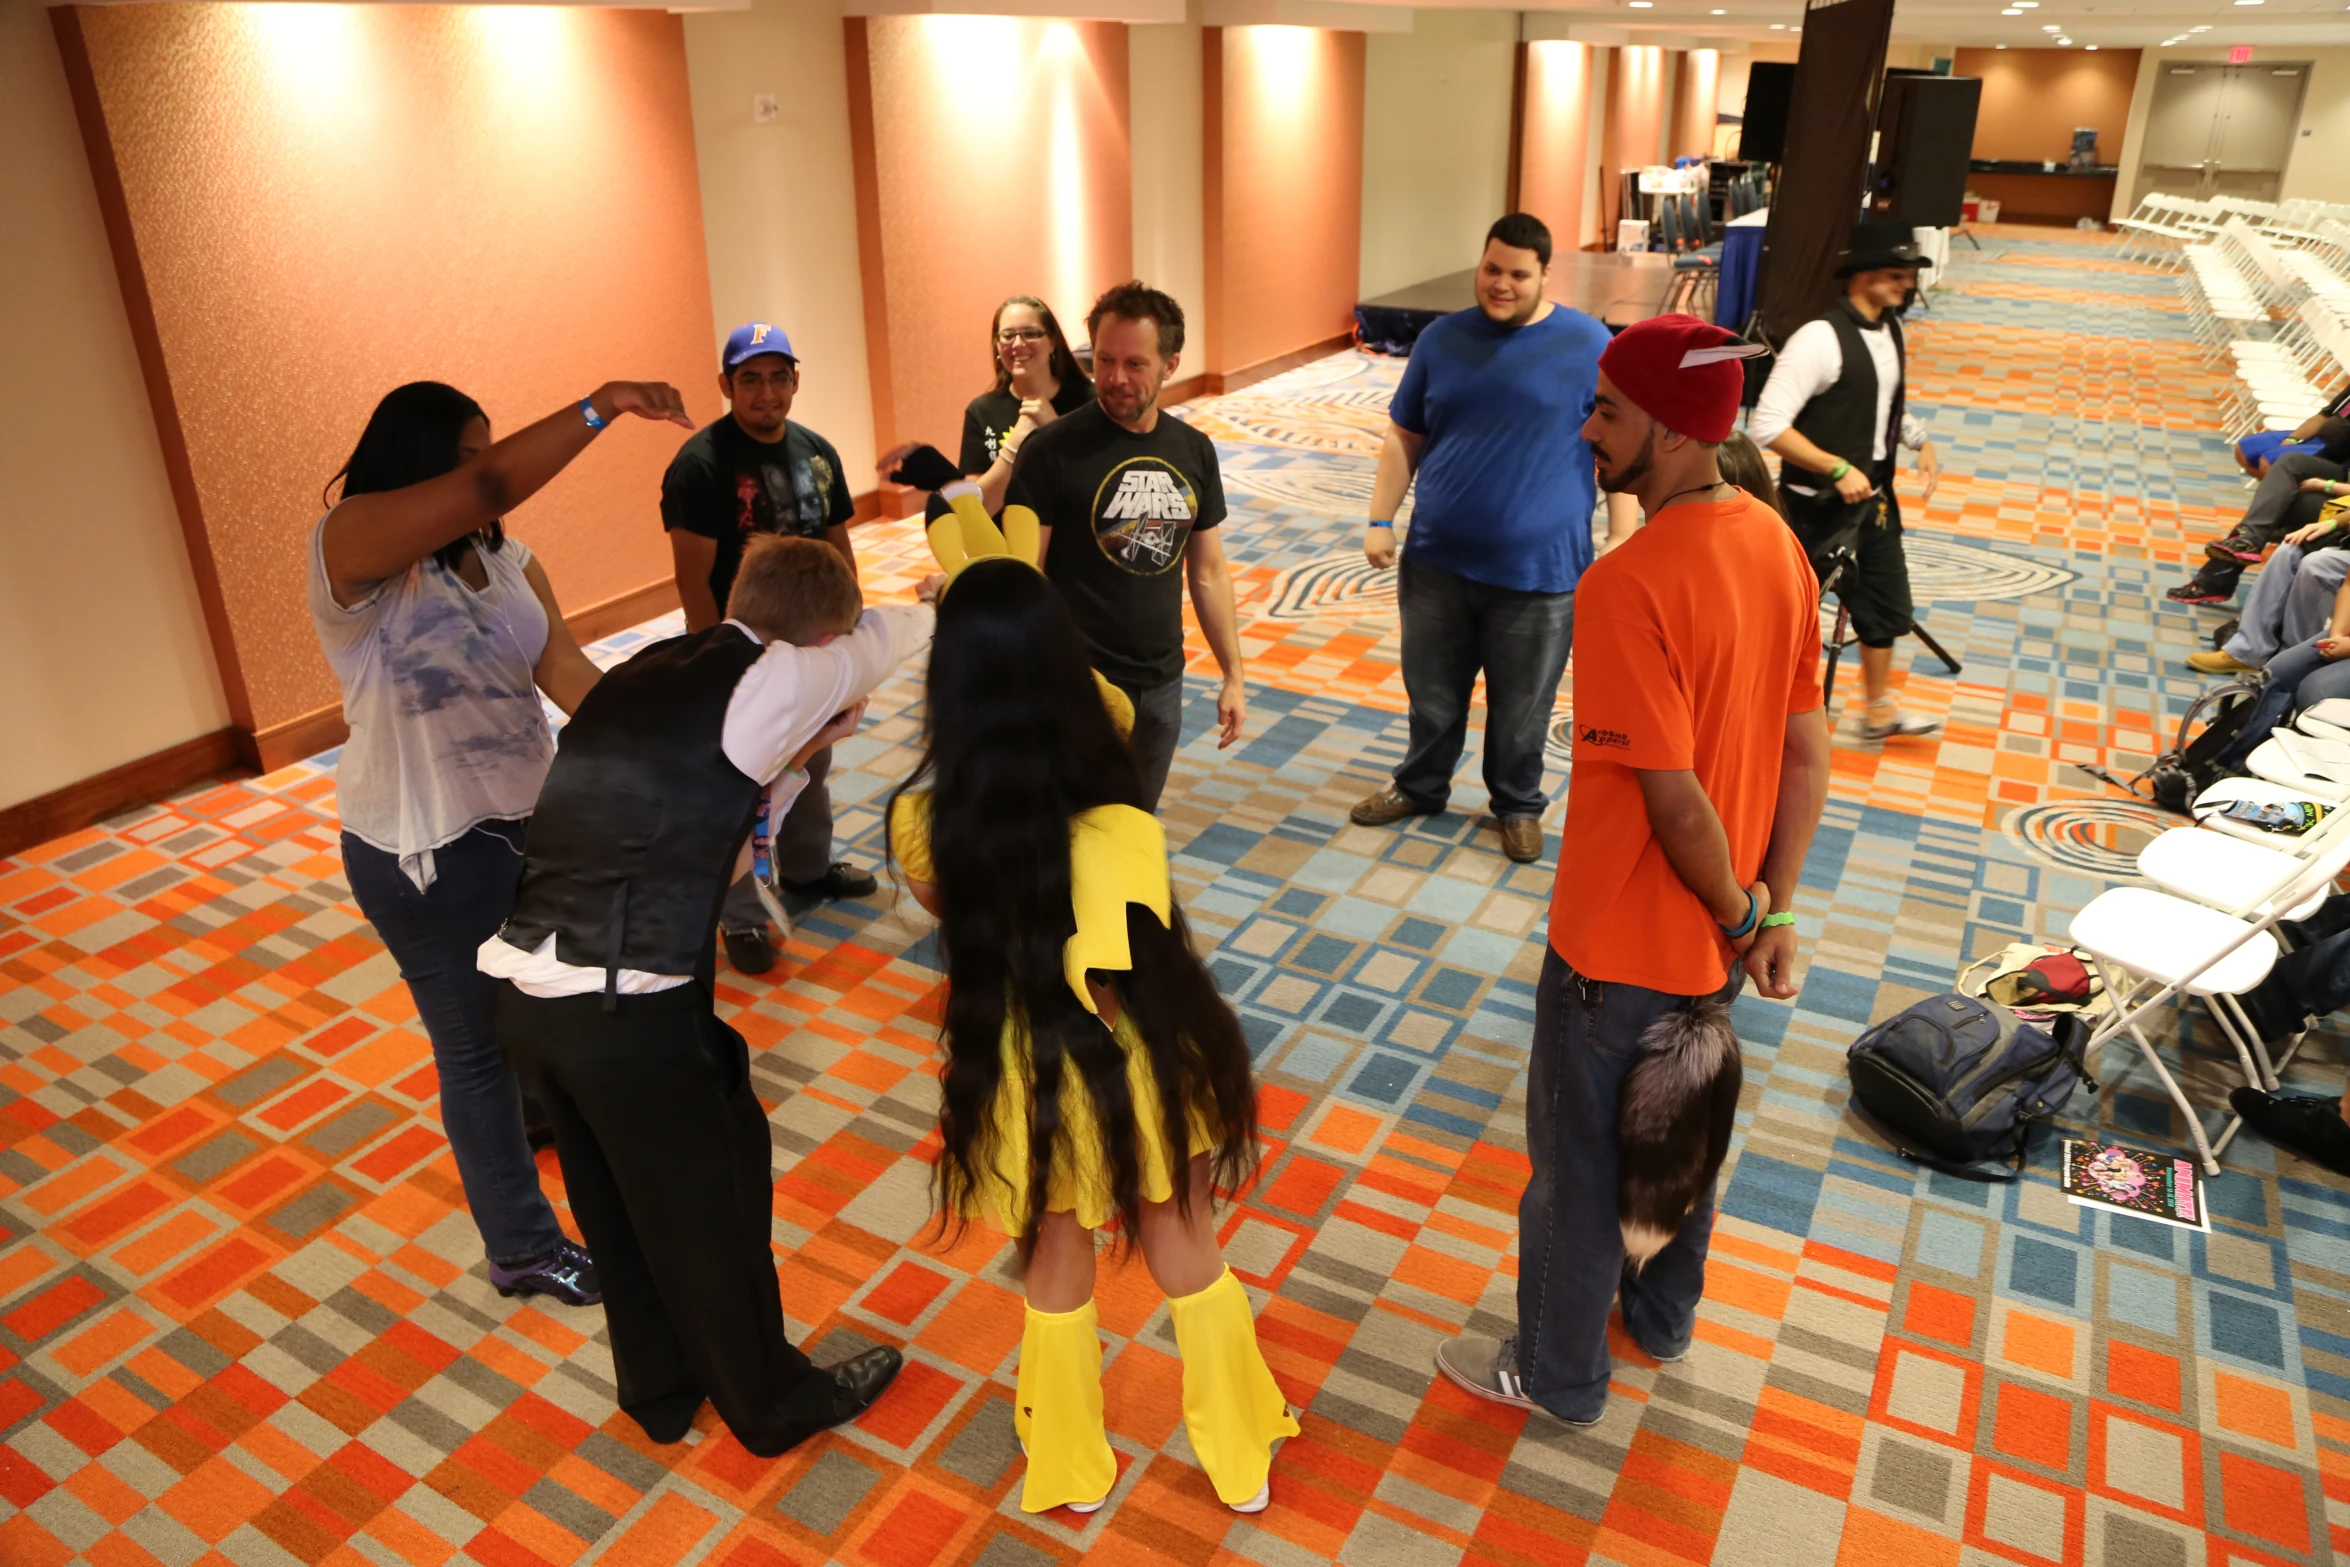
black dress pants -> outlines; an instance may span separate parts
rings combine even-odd
[[[600,1275],[621,1406],[657,1443],[681,1441],[705,1396],[751,1453],[771,1457],[831,1424],[835,1382],[788,1341],[771,1247],[772,1152],[767,1118],[749,1083],[747,1043],[714,1015],[707,990],[699,982],[644,996],[621,996],[610,1013],[601,994],[547,1000],[499,986],[498,1034],[522,1080],[531,1083],[550,1114],[572,1209]]]

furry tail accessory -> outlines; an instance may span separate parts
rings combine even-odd
[[[1709,1193],[1726,1155],[1742,1083],[1741,1054],[1726,1001],[1703,997],[1654,1021],[1642,1035],[1640,1058],[1624,1080],[1619,1099],[1617,1123],[1619,1218],[1629,1261],[1635,1272],[1668,1244],[1690,1212]]]

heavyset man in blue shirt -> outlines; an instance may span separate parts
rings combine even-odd
[[[1370,827],[1444,810],[1463,745],[1474,682],[1484,671],[1487,707],[1484,778],[1506,854],[1522,864],[1541,856],[1545,739],[1571,643],[1574,586],[1593,558],[1594,462],[1580,432],[1593,404],[1599,355],[1611,338],[1600,321],[1542,298],[1552,253],[1551,234],[1538,218],[1517,212],[1492,225],[1476,277],[1477,306],[1441,318],[1420,334],[1392,405],[1363,546],[1371,565],[1384,568],[1398,557],[1394,518],[1415,475],[1419,490],[1399,569],[1403,677],[1409,704],[1409,749],[1389,787],[1355,805],[1350,819]]]

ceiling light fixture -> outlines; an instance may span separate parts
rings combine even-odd
[[[2191,26],[2187,31],[2190,34],[2199,34],[2212,30],[2210,24]]]
[[[2095,45],[2086,45],[2085,47],[2087,51],[2094,52],[2098,50],[2099,46]]]

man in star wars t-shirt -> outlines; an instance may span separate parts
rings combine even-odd
[[[1224,676],[1217,701],[1220,749],[1236,743],[1246,718],[1246,699],[1230,572],[1218,529],[1227,514],[1214,445],[1206,436],[1160,410],[1158,398],[1178,362],[1185,335],[1182,307],[1162,292],[1131,281],[1101,295],[1089,315],[1097,400],[1032,433],[1023,444],[1004,499],[1034,509],[1043,529],[1042,567],[1066,600],[1090,645],[1096,667],[1132,699],[1136,715],[1132,738],[1149,805],[1154,811],[1180,738],[1184,657],[1182,599],[1186,582],[1204,636]]]

